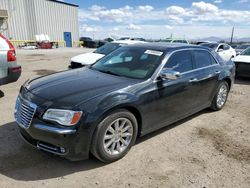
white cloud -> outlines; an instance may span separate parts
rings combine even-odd
[[[142,11],[149,12],[153,10],[155,8],[149,5],[144,5],[146,6],[139,6],[138,9]]]
[[[142,28],[140,26],[133,24],[129,24],[127,28],[127,29],[132,30],[140,30]]]
[[[181,7],[177,6],[170,6],[172,7],[168,7],[166,10],[167,15],[168,14],[177,15],[183,14],[185,11],[185,9]]]
[[[171,30],[172,28],[173,30],[173,27],[169,25],[168,25],[163,26],[167,29]]]
[[[173,15],[169,15],[167,18],[170,23],[171,21],[171,24],[178,25],[184,23],[184,22],[183,18]]]
[[[209,13],[213,13],[218,11],[218,7],[215,6],[215,5],[208,3],[203,2],[205,1],[201,1],[199,2],[193,2],[192,4],[192,8],[196,11],[198,12],[196,13],[204,14]]]
[[[89,11],[98,11],[103,10],[106,8],[103,6],[93,5],[87,9],[91,10]]]
[[[115,27],[111,30],[114,31],[119,31],[119,28],[117,27]]]
[[[219,4],[223,2],[223,0],[215,0],[214,2],[215,4]]]
[[[175,31],[178,29],[188,28],[192,27],[194,29],[195,27],[200,28],[200,35],[205,35],[210,33],[204,32],[201,28],[205,28],[212,32],[209,28],[211,27],[219,29],[213,31],[215,35],[219,35],[221,27],[230,28],[234,25],[238,27],[247,27],[244,31],[248,30],[248,36],[250,32],[249,22],[250,18],[250,11],[234,10],[222,9],[212,4],[201,1],[197,2],[194,2],[188,7],[173,6],[157,9],[148,5],[143,5],[135,7],[128,6],[112,9],[108,9],[102,6],[94,5],[86,9],[79,9],[79,19],[82,32],[94,32],[101,36],[111,32],[127,35],[132,35],[139,31],[140,37],[162,35],[166,32],[182,32],[187,36],[192,36],[195,34],[191,30]],[[153,25],[157,25],[154,28]],[[163,31],[163,34],[159,33]],[[219,1],[221,0],[214,0]],[[145,29],[150,28],[152,29]]]
[[[80,29],[80,33],[89,32],[94,33],[92,32],[97,32],[98,31],[97,27],[95,27],[89,26],[85,24],[81,26]]]
[[[98,11],[93,12],[92,14],[97,17],[101,20],[104,20],[112,22],[122,22],[126,19],[132,17],[132,13],[130,11],[129,7],[125,7],[123,8],[115,9],[111,9],[109,10],[105,9]]]

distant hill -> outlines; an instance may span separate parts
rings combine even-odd
[[[212,37],[208,37],[197,39],[190,40],[193,41],[221,41],[230,42],[231,39],[229,38],[223,38],[211,36]],[[233,42],[250,42],[250,37],[247,37],[243,38],[235,38],[234,37]]]

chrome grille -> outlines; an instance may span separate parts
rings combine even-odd
[[[14,115],[17,123],[22,127],[25,128],[29,128],[29,127],[31,123],[33,118],[36,111],[37,106],[34,104],[26,100],[22,99],[19,97],[18,97],[16,102],[15,111]]]

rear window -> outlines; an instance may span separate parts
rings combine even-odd
[[[122,46],[121,44],[117,43],[108,43],[104,45],[95,50],[94,53],[98,53],[100,54],[107,55],[117,49]]]
[[[194,60],[196,65],[196,68],[201,68],[209,66],[213,64],[211,57],[211,56],[207,51],[201,50],[195,50],[197,51],[193,51]]]
[[[204,43],[200,45],[203,46],[204,46],[215,50],[218,46],[218,44],[214,43]]]

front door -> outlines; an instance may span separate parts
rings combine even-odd
[[[180,72],[181,74],[180,78],[173,80],[163,80],[159,79],[155,82],[152,83],[151,87],[147,89],[149,91],[145,94],[144,98],[148,100],[145,104],[144,108],[142,108],[146,111],[142,114],[145,114],[144,119],[144,126],[142,131],[146,134],[146,133],[159,128],[160,127],[165,126],[193,113],[197,107],[194,102],[199,94],[199,84],[195,80],[195,76],[193,72],[193,67],[194,67],[190,50],[181,50],[183,51],[176,52],[170,57],[164,68]],[[158,118],[151,118],[156,117]]]
[[[72,47],[72,41],[71,32],[64,32],[64,40],[66,44],[66,47]]]

